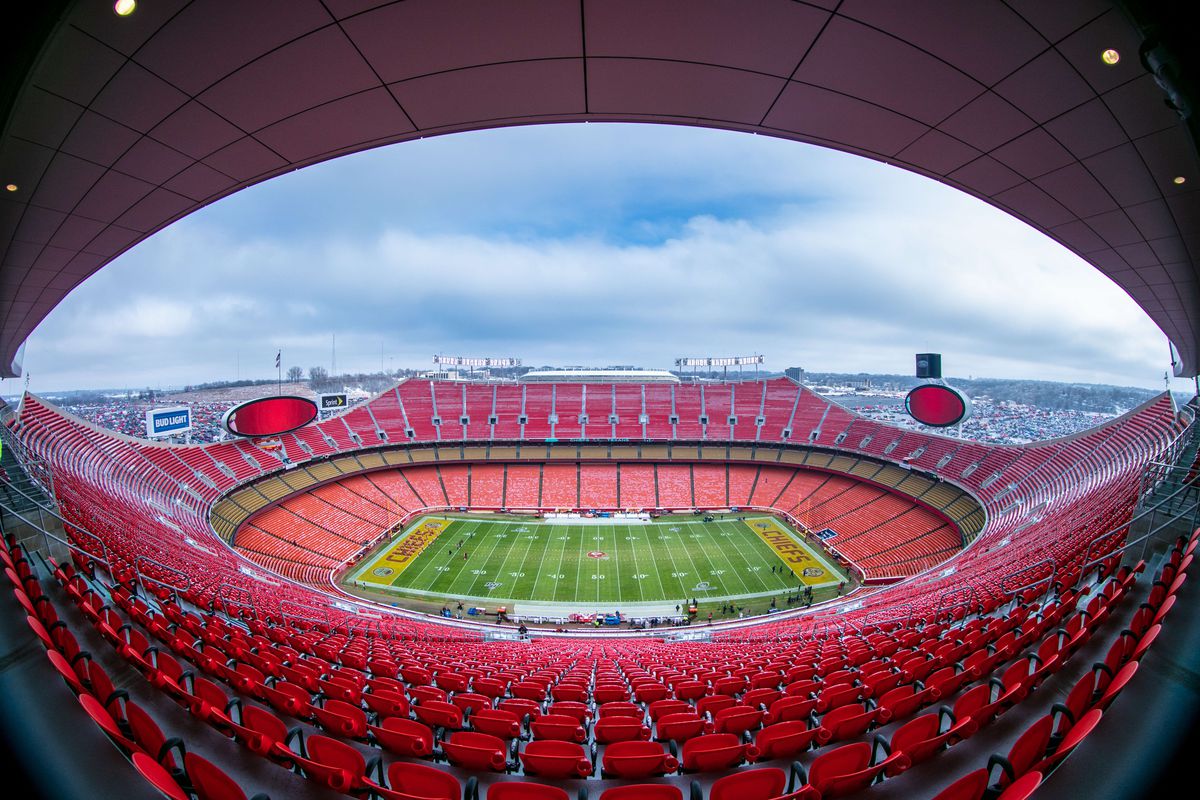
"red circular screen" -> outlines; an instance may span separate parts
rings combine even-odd
[[[925,384],[910,391],[906,398],[905,403],[908,413],[921,424],[937,427],[946,427],[954,425],[963,420],[968,411],[967,401],[961,393],[950,387],[938,384]]]
[[[262,437],[282,434],[302,427],[315,419],[318,412],[316,403],[309,399],[293,396],[279,396],[256,399],[237,405],[226,412],[223,422],[226,430],[235,435],[246,437]]]

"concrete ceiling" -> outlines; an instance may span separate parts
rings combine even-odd
[[[12,90],[0,142],[0,186],[15,184],[18,191],[0,191],[0,371],[14,376],[18,350],[31,331],[73,287],[139,241],[207,203],[283,172],[365,148],[432,135],[517,124],[589,121],[663,122],[747,131],[838,148],[924,174],[983,199],[1046,233],[1114,279],[1157,323],[1180,351],[1179,374],[1197,373],[1200,235],[1200,178],[1193,138],[1137,55],[1143,36],[1125,12],[1107,0],[904,0],[504,0],[254,0],[143,0],[128,18],[115,15],[111,0],[78,0],[32,35],[31,56],[8,75]],[[1100,58],[1107,48],[1122,55],[1112,67]]]

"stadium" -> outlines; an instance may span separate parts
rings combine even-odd
[[[1164,393],[1082,434],[1023,445],[985,444],[873,422],[786,376],[680,384],[637,375],[550,374],[529,382],[405,379],[352,409],[268,435],[183,447],[112,433],[29,393],[3,412],[4,611],[3,727],[17,794],[44,797],[560,799],[984,798],[1135,797],[1192,779],[1174,762],[1196,713],[1196,585],[1186,582],[1197,540],[1195,408]],[[314,163],[385,144],[472,130],[553,122],[648,122],[711,127],[819,144],[912,170],[998,207],[1076,253],[1125,290],[1169,337],[1177,376],[1199,372],[1194,57],[1182,18],[1159,3],[581,2],[88,2],[41,3],[6,54],[0,108],[2,369],[16,377],[27,336],[83,279],[175,221],[238,190]]]

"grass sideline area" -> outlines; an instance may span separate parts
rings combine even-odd
[[[531,601],[590,604],[618,609],[624,603],[700,600],[706,607],[723,601],[756,600],[763,610],[774,598],[783,608],[784,597],[806,586],[821,591],[848,579],[823,555],[777,518],[762,514],[731,515],[707,523],[700,518],[672,516],[648,522],[579,522],[480,515],[439,514],[422,516],[409,525],[401,535],[381,545],[344,576],[342,586],[378,597],[418,597],[437,602],[476,601],[489,605]]]

